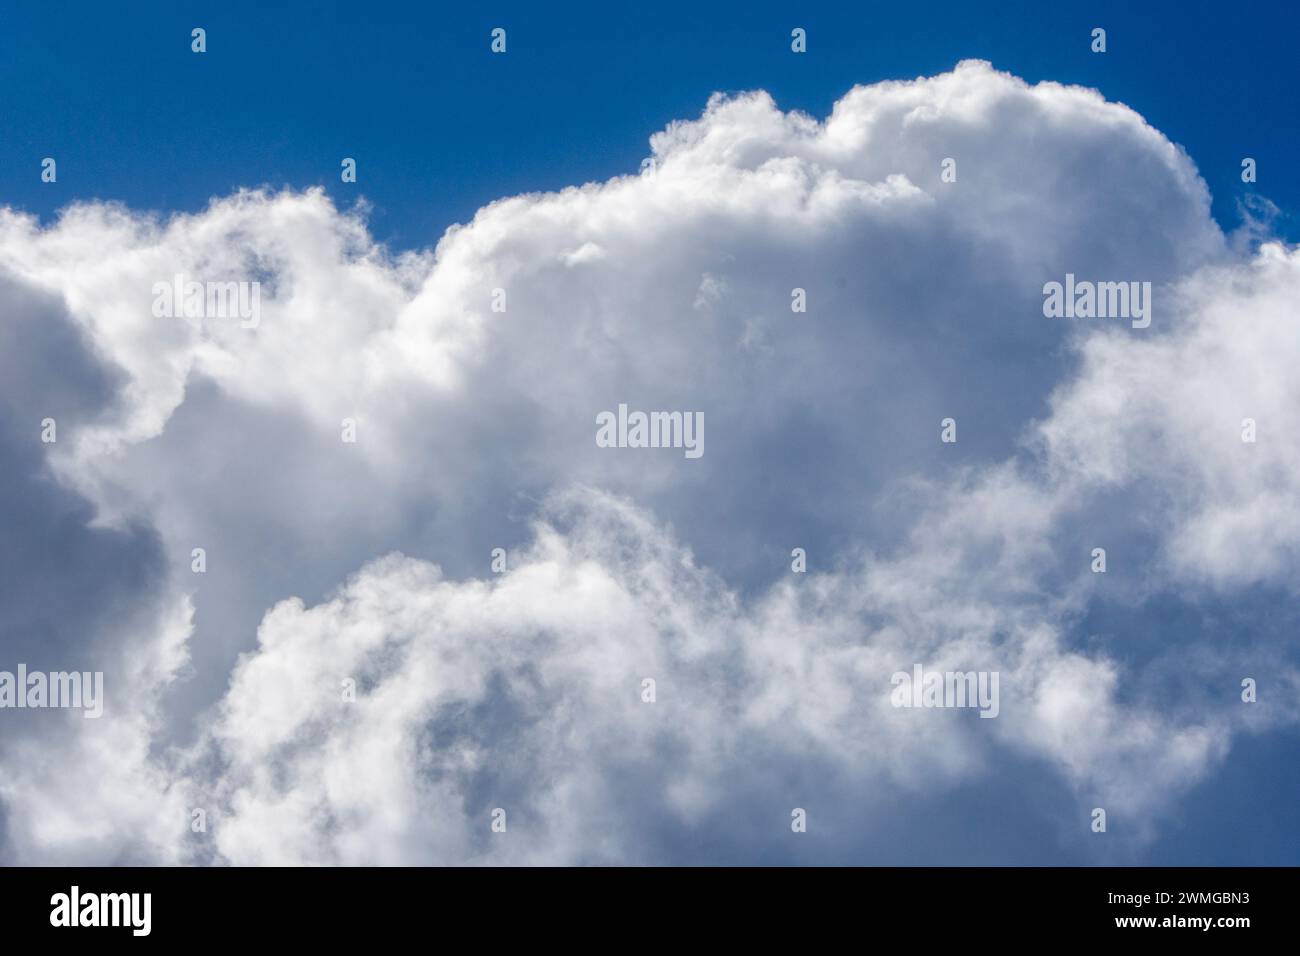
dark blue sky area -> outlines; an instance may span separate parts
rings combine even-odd
[[[0,6],[0,201],[48,217],[73,199],[101,198],[161,211],[194,210],[240,186],[324,185],[344,206],[360,195],[372,202],[374,234],[398,248],[428,245],[491,199],[523,191],[552,189],[632,171],[648,152],[647,137],[673,119],[696,117],[712,91],[767,88],[782,106],[822,116],[853,84],[939,73],[972,56],[1031,80],[1054,79],[1092,86],[1132,107],[1190,152],[1215,196],[1215,215],[1227,229],[1238,224],[1237,198],[1253,187],[1285,210],[1278,231],[1294,239],[1300,192],[1294,168],[1300,131],[1294,104],[1300,61],[1293,53],[1300,17],[1295,4],[1107,3],[655,3],[651,4],[523,3],[170,2],[22,4]],[[789,51],[789,31],[796,25],[809,30],[809,52],[799,57]],[[345,187],[337,175],[343,155],[359,160],[359,183]],[[1238,177],[1243,155],[1259,161],[1259,183],[1247,188]],[[508,53],[489,53],[489,31],[498,25],[508,29]],[[58,159],[58,183],[40,183],[40,159]],[[1108,53],[1089,52],[1092,27],[1108,29]],[[208,53],[190,52],[190,29],[208,30]]]

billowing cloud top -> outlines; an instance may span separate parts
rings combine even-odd
[[[1029,813],[1055,829],[1061,854],[1113,859],[1138,852],[1189,787],[1213,775],[1237,736],[1294,724],[1300,677],[1285,629],[1300,557],[1300,448],[1285,414],[1298,403],[1300,254],[1278,243],[1228,243],[1209,215],[1209,193],[1187,156],[1133,112],[1088,90],[1020,81],[973,60],[942,76],[852,89],[824,121],[780,111],[765,93],[712,98],[701,118],[660,131],[639,174],[491,203],[428,251],[393,256],[320,193],[241,191],[196,214],[161,218],[102,203],[76,204],[50,226],[0,210],[0,295],[5,307],[0,448],[6,468],[2,669],[103,670],[105,716],[0,710],[0,784],[5,858],[15,862],[448,863],[879,861],[1007,776],[1032,783]],[[917,666],[1000,675],[998,717],[896,707],[890,676]],[[703,453],[598,446],[597,415],[620,407],[700,414]],[[1044,284],[1077,281],[1150,283],[1148,328],[1122,318],[1045,318]],[[189,315],[158,298],[187,283],[259,283],[256,316]],[[946,833],[927,844],[921,862],[956,862],[975,850]],[[1107,810],[1115,839],[1089,842],[1089,812]],[[808,811],[808,832],[791,840],[794,807]],[[1239,609],[1231,636],[1215,623],[1226,605]],[[1245,677],[1262,683],[1256,703],[1240,699]],[[57,442],[41,442],[42,420],[57,422]]]

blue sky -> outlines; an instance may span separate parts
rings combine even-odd
[[[110,703],[100,723],[0,710],[0,863],[487,863],[1294,864],[1300,860],[1299,436],[1295,435],[1299,208],[1295,9],[1278,4],[657,4],[641,6],[154,2],[0,8],[0,644],[0,666],[104,668]],[[889,674],[941,661],[1004,675],[1001,719],[889,708]],[[1066,274],[1156,286],[1151,329],[1046,318],[1039,289]],[[628,402],[707,418],[707,454],[593,445],[593,416]],[[261,311],[249,326],[157,308],[156,283],[180,275],[258,285]],[[509,841],[482,824],[496,806],[510,809]],[[339,676],[358,680],[356,710],[338,708]],[[790,807],[808,808],[810,829],[791,843]],[[1241,202],[1268,220],[1243,239]],[[1086,825],[1097,804],[1112,814],[1104,837]],[[660,680],[654,708],[637,696],[648,673]],[[1244,675],[1261,681],[1258,703],[1238,699]],[[214,824],[201,838],[187,824],[200,805]],[[34,440],[46,415],[58,420],[58,442]],[[494,547],[510,553],[508,575],[485,566]],[[941,183],[938,160],[952,153],[961,177]],[[342,157],[357,158],[358,183],[339,182]],[[789,52],[794,26],[808,30],[808,54]],[[1087,566],[1098,543],[1110,552],[1105,575]],[[654,134],[661,168],[638,175]],[[58,159],[58,183],[39,181],[44,156]],[[488,50],[496,26],[509,31],[506,56]],[[1244,417],[1259,419],[1259,443],[1239,439]],[[340,420],[360,423],[360,442],[340,441]],[[1240,182],[1244,156],[1258,160],[1258,183]],[[793,546],[807,549],[808,574],[791,570]],[[207,53],[190,52],[194,26],[207,29]],[[1108,30],[1104,56],[1088,49],[1096,26]],[[936,440],[950,414],[960,441]]]
[[[675,119],[694,117],[713,91],[768,89],[781,107],[822,116],[852,85],[938,73],[966,58],[981,58],[1024,79],[1084,84],[1134,108],[1192,156],[1214,195],[1214,215],[1226,229],[1236,226],[1242,156],[1259,160],[1259,190],[1285,210],[1284,234],[1294,237],[1300,188],[1289,167],[1300,148],[1295,112],[1294,6],[1276,3],[929,3],[923,15],[899,4],[769,3],[638,4],[612,12],[599,3],[436,4],[236,3],[140,2],[124,10],[91,3],[64,4],[56,17],[42,3],[10,4],[0,14],[0,76],[7,136],[0,143],[0,193],[13,204],[48,217],[70,199],[117,199],[139,208],[196,211],[235,186],[324,186],[342,204],[362,194],[375,206],[370,220],[376,236],[399,249],[431,245],[446,227],[500,196],[603,179],[637,169],[650,134]],[[40,184],[38,162],[48,154],[61,161],[57,189]],[[342,156],[356,156],[360,175],[356,189],[340,184],[337,169]],[[795,24],[809,30],[809,55],[791,56],[787,36]],[[492,57],[487,33],[497,25],[508,28],[509,56]],[[208,54],[194,57],[186,39],[196,24],[209,30]],[[1108,53],[1092,55],[1088,36],[1095,25],[1108,29]]]

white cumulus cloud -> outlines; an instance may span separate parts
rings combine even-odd
[[[84,512],[74,527],[131,549],[119,577],[135,619],[102,627],[65,624],[68,660],[104,660],[112,708],[103,721],[27,722],[0,744],[6,854],[17,861],[319,863],[740,861],[882,844],[919,795],[960,794],[1010,767],[1058,780],[1071,797],[1041,810],[1081,843],[1090,807],[1103,806],[1145,839],[1174,801],[1218,767],[1237,735],[1295,722],[1295,656],[1269,627],[1231,649],[1196,631],[1129,646],[1105,636],[1115,619],[1146,628],[1159,601],[1196,602],[1261,587],[1293,595],[1300,526],[1294,408],[1300,256],[1277,242],[1243,252],[1210,219],[1208,192],[1189,157],[1132,111],[1085,89],[1019,80],[972,60],[941,76],[854,88],[824,120],[781,111],[766,93],[712,98],[701,117],[655,134],[641,174],[493,202],[427,250],[395,255],[370,238],[362,210],[337,211],[321,192],[240,191],[195,214],[159,218],[106,203],[79,203],[50,225],[0,210],[0,292],[29,351],[78,357],[66,396],[32,374],[0,383],[15,437],[58,410],[60,442],[15,453],[33,497],[47,476]],[[913,666],[1001,673],[999,717],[893,708],[890,675]],[[1041,287],[1064,277],[1153,283],[1153,324],[1044,318]],[[619,406],[704,413],[707,454],[595,447],[596,415]],[[154,316],[153,287],[175,277],[262,283],[259,323]],[[789,809],[807,804],[838,828],[789,847]],[[1267,668],[1273,692],[1251,707],[1235,691],[1245,666]],[[191,808],[208,811],[209,833],[190,832]],[[1109,549],[1106,575],[1088,570],[1096,546]],[[809,573],[790,573],[792,548],[807,550]],[[937,440],[945,417],[959,423],[955,446]],[[488,571],[494,547],[509,553],[504,576]],[[208,572],[190,573],[192,548],[206,549]],[[496,807],[507,810],[507,834],[488,828]],[[1242,418],[1258,422],[1257,442],[1241,441]],[[342,420],[356,421],[357,442],[340,441]]]

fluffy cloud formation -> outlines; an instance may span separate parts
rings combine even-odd
[[[29,719],[0,744],[7,855],[20,862],[145,860],[251,863],[642,862],[833,859],[838,847],[879,849],[919,794],[960,794],[1006,768],[1063,782],[1068,796],[1044,809],[1077,854],[1091,806],[1105,806],[1134,838],[1149,836],[1178,795],[1214,771],[1237,734],[1293,723],[1300,680],[1277,614],[1263,609],[1230,647],[1208,630],[1137,636],[1164,601],[1191,608],[1266,588],[1274,612],[1293,597],[1299,529],[1296,438],[1282,423],[1294,402],[1300,255],[1277,244],[1235,253],[1210,218],[1208,194],[1189,158],[1134,113],[1087,90],[1023,82],[971,61],[940,77],[853,89],[824,122],[780,111],[764,93],[712,100],[701,118],[658,133],[642,174],[491,204],[429,251],[392,256],[320,193],[244,192],[166,221],[106,204],[79,204],[50,226],[0,211],[0,275],[19,350],[76,371],[62,386],[17,367],[4,384],[7,459],[22,478],[11,509],[41,516],[13,559],[15,595],[59,573],[116,582],[93,615],[44,625],[65,640],[63,667],[104,660],[112,706],[102,723]],[[999,718],[892,708],[889,675],[912,667],[1001,672]],[[1153,325],[1043,318],[1041,286],[1065,276],[1154,283]],[[595,447],[595,415],[617,407],[703,411],[706,454]],[[158,318],[151,310],[154,285],[174,277],[262,282],[260,323]],[[58,513],[69,514],[67,549],[84,560],[51,568],[19,562]],[[797,805],[833,823],[791,847],[788,812]],[[1240,677],[1268,675],[1273,685],[1255,706],[1239,702]],[[44,416],[59,419],[58,445],[34,443]],[[188,807],[208,809],[210,834],[190,834]],[[807,549],[811,573],[790,574],[791,548]],[[509,572],[488,573],[492,548],[508,549]],[[1089,553],[1107,547],[1108,574],[1090,573]],[[190,574],[191,548],[206,548],[208,573]],[[958,443],[937,441],[944,417],[958,420]],[[508,810],[508,834],[488,830],[494,807]],[[357,421],[357,443],[340,442],[341,419]],[[1242,418],[1257,421],[1259,441],[1241,442]],[[791,312],[792,289],[806,290],[808,312]],[[341,679],[357,681],[357,701],[341,702]],[[642,679],[656,680],[656,702],[641,702]]]

